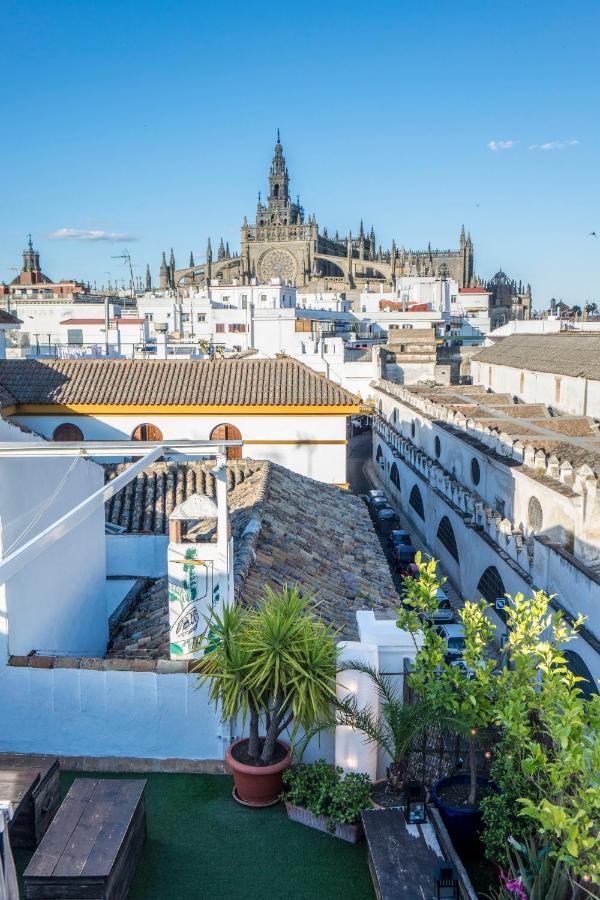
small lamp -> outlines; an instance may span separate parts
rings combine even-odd
[[[435,892],[433,900],[459,900],[459,884],[456,867],[444,862],[437,867],[436,874],[434,878],[434,888]]]
[[[416,781],[411,781],[406,784],[404,788],[404,813],[407,824],[419,824],[427,821],[426,808],[426,795],[424,785]]]

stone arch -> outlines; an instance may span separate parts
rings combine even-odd
[[[493,606],[496,599],[505,597],[506,591],[502,578],[495,566],[490,566],[485,569],[477,585],[477,590],[481,597]]]
[[[412,508],[423,521],[425,521],[425,516],[422,496],[419,488],[415,483],[411,490],[409,498],[409,504]]]
[[[226,423],[222,423],[214,428],[210,435],[210,440],[218,441],[219,440],[241,440],[242,436],[240,431],[236,426]],[[236,447],[228,447],[226,453],[227,459],[238,459],[242,457],[242,446]]]
[[[385,465],[385,461],[383,451],[381,445],[382,444],[378,444],[376,454],[376,463],[383,469]]]
[[[401,488],[400,482],[400,478],[398,468],[396,462],[393,462],[391,467],[390,474],[390,480],[399,493]]]
[[[581,656],[573,650],[567,649],[561,651],[570,670],[577,676],[586,679],[578,683],[578,685],[583,695],[587,700],[591,699],[593,695],[599,693],[598,686],[587,665]]]
[[[448,517],[447,516],[443,516],[438,526],[436,537],[456,562],[460,565],[460,559],[454,530]]]

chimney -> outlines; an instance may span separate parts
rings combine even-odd
[[[157,359],[167,359],[168,355],[168,337],[167,339],[168,324],[164,323],[154,322],[154,329],[157,339]]]

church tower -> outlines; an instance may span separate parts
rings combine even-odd
[[[289,198],[289,176],[280,139],[280,134],[278,128],[274,155],[271,166],[269,177],[269,189],[268,206],[269,210],[281,210],[287,206]]]

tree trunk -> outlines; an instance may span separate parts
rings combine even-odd
[[[469,741],[469,758],[470,786],[468,800],[468,805],[475,807],[477,798],[477,767],[476,744],[475,740],[471,739]]]
[[[261,762],[265,765],[270,764],[274,754],[276,741],[279,734],[279,726],[284,717],[285,711],[280,708],[283,701],[282,695],[278,695],[274,700],[269,726],[267,730],[265,739],[261,755]]]
[[[259,730],[259,715],[252,703],[250,706],[250,727],[248,747],[249,756],[254,759],[258,760],[260,753]]]

